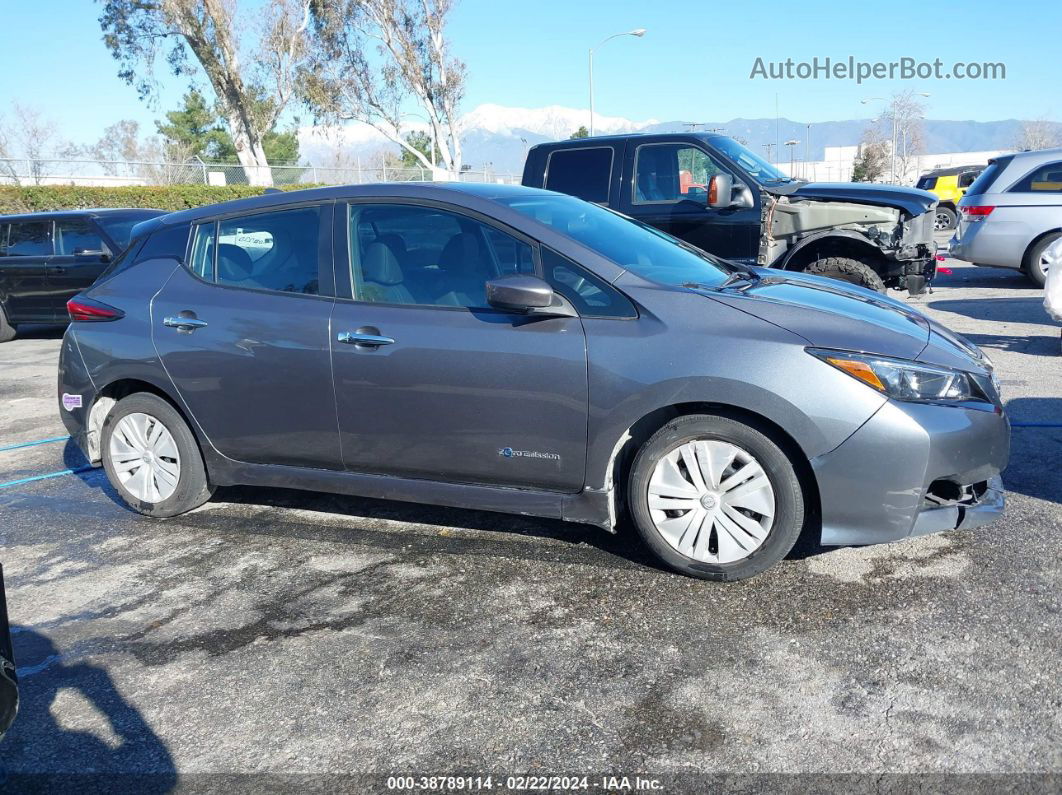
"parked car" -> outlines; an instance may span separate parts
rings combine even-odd
[[[168,215],[145,223],[112,273],[68,304],[72,320],[61,347],[59,401],[62,419],[77,443],[132,509],[165,518],[199,507],[221,485],[283,486],[558,518],[613,529],[628,510],[639,535],[667,566],[698,577],[734,581],[762,571],[785,556],[808,521],[824,544],[866,544],[980,524],[999,514],[1004,504],[999,475],[1008,460],[1009,431],[988,359],[974,346],[901,303],[858,287],[802,274],[756,269],[718,259],[654,229],[574,197],[516,186],[394,184],[316,189],[254,198]]]
[[[957,225],[958,215],[957,204],[969,187],[986,167],[982,165],[966,165],[932,170],[922,175],[917,182],[915,187],[933,193],[938,199],[934,227],[938,231],[952,230]]]
[[[1019,269],[1037,286],[1044,287],[1048,267],[1045,252],[1052,242],[1062,236],[1062,147],[1046,150],[1016,153],[993,159],[969,189],[959,204],[961,219],[949,247],[951,256],[977,265]]]
[[[163,214],[161,210],[139,209],[96,209],[0,216],[0,343],[13,339],[20,323],[64,323],[68,321],[66,302],[80,291],[91,285],[105,269],[112,258],[128,245],[132,227],[139,222]]]
[[[531,148],[525,161],[522,184],[567,193],[611,208],[663,230],[710,253],[739,262],[830,277],[879,291],[892,286],[919,295],[935,273],[934,213],[937,201],[931,194],[913,188],[852,183],[809,183],[792,179],[735,140],[716,134],[687,133],[596,137],[543,144]]]

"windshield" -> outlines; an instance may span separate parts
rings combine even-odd
[[[723,137],[711,140],[713,146],[741,167],[752,177],[761,184],[776,184],[786,182],[792,182],[793,180],[761,157],[732,139]]]
[[[653,228],[615,212],[570,196],[539,194],[512,198],[499,198],[499,202],[579,242],[626,269],[654,282],[672,286],[694,285],[714,287],[723,283],[735,267]]]

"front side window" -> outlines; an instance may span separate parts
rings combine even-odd
[[[97,254],[107,252],[107,248],[100,235],[89,221],[82,218],[56,221],[55,230],[55,253],[61,255]]]
[[[704,151],[696,147],[678,144],[657,144],[638,147],[635,159],[634,199],[636,204],[666,202],[675,202],[688,199],[702,202],[706,199],[708,183],[713,175],[727,172]]]
[[[434,208],[393,204],[355,204],[349,206],[350,252],[354,296],[358,300],[380,303],[475,308],[487,308],[485,285],[486,281],[505,275],[534,273],[533,251],[530,245],[493,227],[462,215]]]
[[[1038,166],[1016,183],[1008,192],[1029,193],[1062,193],[1062,161]]]
[[[48,256],[52,254],[52,245],[50,237],[50,222],[44,221],[11,223],[8,231],[6,247],[3,252],[5,256]]]
[[[303,207],[244,216],[197,225],[189,266],[195,274],[206,280],[237,287],[314,295],[319,294],[319,250],[321,211],[320,207]]]
[[[570,195],[589,201],[604,204],[608,204],[613,158],[613,151],[611,147],[595,147],[552,151],[548,158],[545,188]]]
[[[672,286],[716,286],[722,283],[734,269],[714,257],[652,227],[615,212],[569,196],[542,194],[501,199],[497,201],[578,242],[618,265],[651,281]]]

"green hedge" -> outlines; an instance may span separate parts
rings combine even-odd
[[[261,195],[265,188],[244,185],[216,186],[195,185],[103,187],[68,185],[43,186],[0,186],[0,214],[38,212],[77,208],[134,207],[175,211],[235,199]],[[310,185],[280,186],[280,190],[292,190],[316,186]]]

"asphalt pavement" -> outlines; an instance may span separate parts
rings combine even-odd
[[[307,788],[326,774],[362,774],[331,783],[363,791],[386,791],[386,774],[492,776],[498,786],[519,775],[587,775],[589,789],[608,789],[606,775],[656,777],[662,789],[700,789],[694,774],[853,774],[852,787],[906,786],[898,774],[1006,774],[997,779],[947,778],[952,786],[979,781],[1028,791],[1062,786],[1062,366],[1060,331],[1042,309],[1042,293],[1013,271],[977,269],[948,260],[933,293],[912,302],[983,347],[997,365],[1014,429],[1006,517],[991,526],[876,547],[825,549],[805,540],[779,567],[739,584],[704,583],[663,571],[623,531],[619,536],[561,522],[292,491],[230,488],[190,515],[168,520],[145,519],[120,505],[101,470],[91,470],[65,436],[54,397],[60,330],[38,327],[0,349],[0,555],[4,567],[22,695],[21,714],[0,747],[0,769],[17,784],[65,781],[31,776],[151,774],[151,779],[123,779],[136,789],[255,786],[255,774],[283,774],[283,788]],[[773,789],[809,779],[776,779]],[[232,782],[209,774],[249,774]]]

